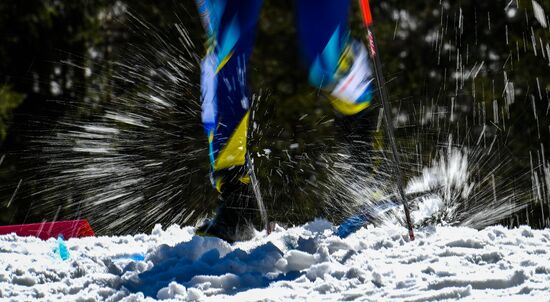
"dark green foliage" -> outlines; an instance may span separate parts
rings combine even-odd
[[[0,86],[0,143],[6,138],[9,126],[12,116],[12,111],[20,105],[24,97],[22,94],[13,91],[10,86],[6,85]]]

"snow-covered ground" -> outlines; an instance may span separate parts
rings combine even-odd
[[[69,258],[62,261],[58,240],[52,239],[45,241],[30,237],[24,238],[13,235],[0,236],[0,301],[14,301],[60,300],[65,301],[150,301],[158,299],[221,301],[425,301],[452,299],[467,301],[550,301],[550,230],[535,230],[525,227],[510,230],[503,227],[490,227],[480,231],[460,227],[430,227],[417,231],[417,240],[409,243],[404,229],[388,227],[362,229],[345,239],[332,236],[333,226],[327,222],[319,220],[306,225],[289,229],[277,228],[269,237],[259,232],[256,239],[230,245],[218,239],[194,236],[191,227],[170,226],[165,231],[158,225],[151,233],[131,236],[72,239],[64,242],[69,252]]]

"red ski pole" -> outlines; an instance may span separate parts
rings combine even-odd
[[[409,236],[412,242],[415,239],[414,234],[413,223],[410,215],[410,211],[407,198],[404,192],[403,185],[404,184],[398,151],[396,144],[391,114],[391,108],[388,100],[388,96],[385,85],[385,81],[382,70],[382,65],[380,57],[378,55],[378,49],[373,31],[373,21],[370,7],[369,0],[359,0],[367,37],[369,54],[373,62],[375,75],[378,85],[378,90],[380,99],[383,106],[384,116],[393,156],[394,167],[400,198],[404,208],[406,221],[409,232]]]

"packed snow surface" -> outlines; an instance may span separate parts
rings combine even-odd
[[[173,225],[164,230],[159,225],[149,234],[114,237],[93,237],[63,241],[59,239],[44,241],[35,238],[10,235],[0,236],[0,301],[15,301],[59,300],[66,301],[149,301],[160,300],[195,301],[424,301],[447,300],[478,301],[550,301],[550,230],[533,230],[528,227],[509,229],[500,226],[490,227],[480,231],[463,227],[430,227],[417,230],[415,242],[409,242],[405,230],[397,227],[363,228],[345,239],[332,235],[335,227],[322,219],[302,226],[285,229],[277,227],[272,234],[258,233],[255,239],[230,245],[216,238],[194,236],[192,228]]]

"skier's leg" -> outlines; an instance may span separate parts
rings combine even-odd
[[[256,211],[245,166],[246,160],[247,135],[249,115],[249,95],[246,76],[248,60],[252,51],[256,25],[261,6],[263,0],[197,0],[205,28],[208,34],[208,52],[201,65],[202,111],[202,119],[209,143],[212,183],[220,193],[218,210],[215,217],[198,228],[196,233],[219,237],[230,242],[250,237],[252,233],[246,231]]]
[[[256,25],[261,6],[263,0],[197,0],[204,25],[208,35],[208,52],[202,63],[202,119],[209,142],[209,151],[213,184],[220,190],[222,183],[239,179],[246,182],[245,171],[247,134],[249,115],[249,96],[246,76],[248,60],[252,51]]]
[[[340,1],[326,0],[298,0],[297,5],[297,29],[303,59],[309,72],[309,81],[314,87],[319,88],[326,92],[337,114],[336,123],[350,149],[355,161],[364,162],[372,137],[368,130],[375,124],[376,114],[371,110],[366,110],[371,103],[373,95],[374,85],[372,70],[369,64],[367,51],[363,44],[350,38],[348,22],[351,1],[347,0]]]
[[[303,58],[309,70],[309,79],[311,84],[326,91],[330,92],[332,103],[337,111],[345,115],[353,115],[368,107],[372,98],[372,72],[367,60],[367,52],[362,43],[352,40],[349,33],[348,22],[350,7],[350,1],[316,0],[299,0],[297,4],[298,24],[298,34],[300,41]]]
[[[324,50],[333,51],[332,55],[336,61],[329,62],[336,66],[338,59],[344,50],[349,39],[348,21],[350,6],[350,0],[335,1],[327,0],[298,0],[296,4],[297,22],[297,30],[303,58],[310,68],[316,59],[323,55]],[[337,37],[331,41],[332,37]],[[329,46],[329,42],[333,43]]]

